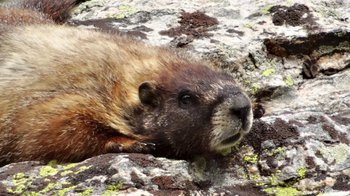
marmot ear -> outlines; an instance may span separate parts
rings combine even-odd
[[[139,87],[139,98],[142,104],[153,107],[157,107],[160,103],[160,97],[157,91],[155,84],[151,82],[147,81],[145,82],[143,82]]]

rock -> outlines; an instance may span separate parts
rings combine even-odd
[[[48,165],[35,162],[14,163],[0,168],[0,194],[35,194],[44,195],[56,193],[70,195],[132,194],[157,195],[209,195],[318,195],[350,195],[350,24],[350,0],[286,1],[244,1],[214,0],[192,1],[158,0],[153,1],[139,0],[130,1],[120,0],[91,0],[80,4],[73,13],[69,24],[84,28],[94,28],[112,33],[120,33],[135,37],[150,44],[180,48],[208,60],[209,65],[227,70],[250,93],[255,105],[255,118],[253,128],[238,147],[225,157],[205,158],[198,158],[194,161],[174,160],[139,154],[108,154],[94,157],[77,164],[59,164],[52,162]]]

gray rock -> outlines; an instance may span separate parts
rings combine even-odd
[[[130,1],[122,0],[90,0],[80,5],[72,14],[70,24],[85,28],[93,28],[126,34],[137,37],[150,44],[182,48],[207,60],[210,65],[224,69],[231,73],[236,79],[250,94],[256,105],[255,112],[256,118],[252,129],[243,142],[227,156],[209,159],[199,158],[193,162],[181,160],[172,160],[139,154],[110,154],[94,157],[77,164],[55,164],[43,165],[36,162],[14,163],[0,168],[0,194],[30,194],[47,195],[56,193],[66,195],[136,194],[153,195],[209,195],[313,195],[321,193],[325,195],[350,195],[350,19],[350,0],[274,1],[213,0],[195,1],[158,0],[153,1],[139,0]]]

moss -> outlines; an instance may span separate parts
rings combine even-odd
[[[270,76],[276,72],[277,71],[273,68],[271,68],[264,70],[262,73],[262,75],[266,77]]]
[[[289,187],[277,187],[273,188],[268,188],[264,189],[265,192],[271,195],[282,196],[294,196],[301,195],[301,192],[296,189],[297,188]]]
[[[298,169],[297,172],[298,176],[302,179],[304,179],[306,175],[307,170],[306,169],[305,167],[302,167]]]
[[[253,164],[257,163],[258,159],[258,155],[256,154],[252,155],[247,155],[243,157],[243,161],[247,163],[252,163]]]
[[[57,169],[53,168],[54,167],[47,165],[49,166],[45,166],[41,168],[39,173],[41,177],[45,177],[50,176],[57,174],[58,170],[57,172]]]

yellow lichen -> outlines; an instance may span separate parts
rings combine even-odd
[[[301,192],[296,189],[297,188],[289,187],[276,187],[272,188],[268,188],[264,189],[265,192],[271,195],[282,196],[296,196],[301,195]]]
[[[302,179],[305,178],[306,174],[307,171],[305,167],[302,167],[298,169],[297,172],[298,176]]]
[[[247,155],[243,157],[243,161],[247,163],[252,163],[253,164],[257,163],[258,159],[258,155],[256,154],[252,155]]]
[[[41,177],[45,177],[50,176],[57,174],[58,170],[57,172],[57,169],[53,168],[54,167],[47,165],[49,166],[44,166],[41,168],[39,173]]]
[[[263,76],[267,77],[275,73],[276,72],[274,68],[271,68],[264,70],[262,73]]]

